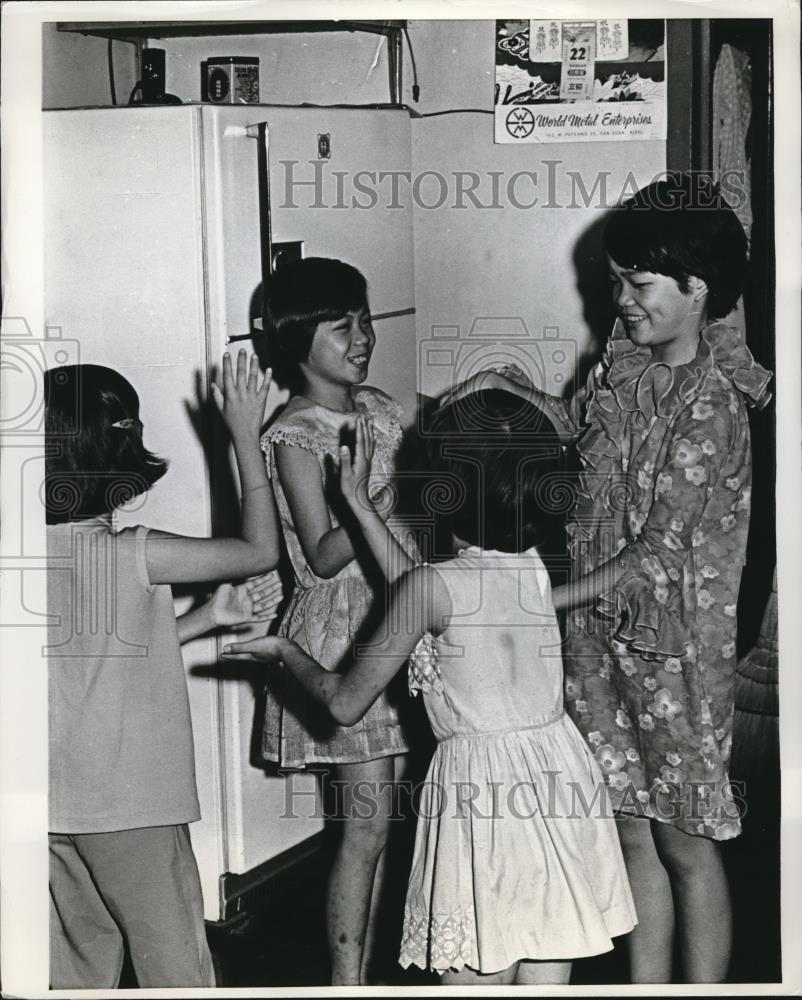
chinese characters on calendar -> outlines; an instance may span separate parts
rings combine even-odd
[[[499,143],[519,143],[661,139],[666,138],[665,87],[665,21],[658,19],[604,19],[583,21],[535,20],[522,21],[500,20],[496,22],[495,141]]]

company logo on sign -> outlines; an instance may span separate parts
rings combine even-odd
[[[511,110],[506,117],[506,128],[510,135],[517,139],[525,138],[531,134],[534,128],[534,117],[531,111],[525,107],[518,107]]]

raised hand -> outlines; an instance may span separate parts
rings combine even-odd
[[[283,596],[283,587],[278,572],[274,570],[264,575],[252,577],[245,581],[244,585],[251,599],[255,615],[259,621],[272,620]]]
[[[265,575],[252,578],[237,586],[227,583],[220,586],[210,600],[210,611],[213,624],[218,627],[229,627],[256,622],[272,621],[282,597],[282,589],[281,582],[276,571]]]
[[[270,368],[266,371],[260,386],[259,381],[260,371],[258,357],[252,353],[249,358],[246,349],[240,349],[237,354],[236,373],[233,369],[230,354],[224,354],[222,363],[223,381],[222,389],[214,382],[211,387],[212,394],[235,443],[258,439],[264,420],[266,401],[272,375]]]
[[[353,460],[347,444],[340,447],[340,488],[344,498],[354,512],[358,515],[361,510],[371,509],[371,503],[368,492],[368,487],[375,442],[373,424],[370,418],[359,415],[356,421],[355,446]]]

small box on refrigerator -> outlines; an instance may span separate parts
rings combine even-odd
[[[259,104],[259,57],[227,56],[225,57],[212,57],[201,64],[201,101],[219,104]]]

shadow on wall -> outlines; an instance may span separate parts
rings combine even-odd
[[[568,399],[585,385],[590,370],[600,359],[605,343],[611,332],[616,315],[609,284],[606,252],[603,245],[602,237],[609,213],[595,219],[577,240],[572,256],[576,279],[575,287],[582,301],[583,317],[590,334],[588,344],[579,358],[577,370],[572,381],[567,384],[564,398]]]

